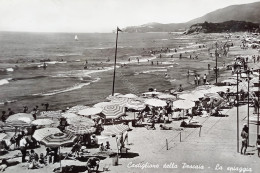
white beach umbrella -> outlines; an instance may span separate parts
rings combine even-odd
[[[146,99],[145,102],[145,104],[156,107],[163,107],[167,105],[166,101],[158,99]]]
[[[188,100],[178,100],[173,102],[173,107],[181,109],[189,109],[195,106],[195,102]]]
[[[92,107],[103,108],[105,106],[110,105],[112,103],[110,102],[101,102],[96,104]]]
[[[130,100],[132,101],[129,101],[126,105],[127,108],[137,110],[141,110],[145,108],[145,104],[143,102],[135,100]]]
[[[31,124],[36,125],[40,125],[41,126],[46,125],[50,125],[54,123],[54,121],[49,119],[38,119],[31,122],[33,123]]]
[[[62,117],[67,118],[73,118],[79,116],[74,113],[65,113],[61,115]]]
[[[132,99],[130,98],[135,99],[133,98],[138,98],[138,96],[134,94],[133,94],[129,93],[131,94],[119,95],[118,97],[128,98]]]
[[[170,94],[166,94],[162,93],[164,94],[160,94],[157,96],[159,99],[168,100],[176,100],[176,96],[174,96]]]
[[[187,100],[195,101],[200,99],[198,98],[201,98],[205,95],[203,93],[195,92],[193,93],[189,93],[180,95],[179,98]]]
[[[102,112],[102,108],[96,107],[91,107],[93,108],[89,108],[81,110],[77,113],[80,115],[87,116],[94,115],[98,114]]]

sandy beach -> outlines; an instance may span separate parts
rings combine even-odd
[[[207,173],[216,172],[258,172],[260,165],[260,160],[257,155],[256,144],[256,140],[257,126],[250,124],[249,137],[249,146],[247,150],[247,154],[243,155],[237,152],[237,108],[233,107],[230,109],[224,109],[220,111],[228,117],[217,117],[209,116],[205,117],[195,116],[193,119],[203,126],[200,128],[180,128],[181,121],[173,121],[166,126],[172,127],[172,130],[160,130],[159,123],[155,123],[156,130],[148,130],[144,127],[133,127],[131,121],[129,125],[132,130],[129,132],[128,145],[125,146],[130,149],[126,155],[119,158],[118,165],[113,167],[113,158],[107,157],[100,162],[99,172],[105,172],[102,167],[109,167],[109,172],[134,172],[156,172],[203,172]],[[176,80],[172,86],[174,89],[182,83],[185,91],[189,90],[193,92],[196,86],[194,85],[193,78],[194,73],[202,75],[207,74],[208,80],[212,85],[215,81],[214,74],[212,68],[208,70],[208,63],[214,64],[214,57],[210,57],[207,48],[196,50],[199,55],[199,60],[189,59],[188,51],[195,47],[186,47],[183,51],[183,55],[188,57],[178,59],[179,54],[162,54],[165,57],[161,60],[158,58],[159,54],[155,54],[154,64],[158,59],[163,64],[169,63],[169,69],[158,65],[157,75],[153,76],[157,79],[161,78],[166,72],[169,76],[169,82],[178,76],[184,80]],[[225,70],[225,67],[221,66],[224,61],[227,65],[232,62],[237,55],[259,55],[256,49],[241,50],[240,45],[240,39],[233,40],[235,46],[231,47],[227,57],[221,57],[219,64],[221,73],[217,81],[221,81],[231,76],[231,70]],[[18,171],[22,173],[33,172],[52,172],[53,169],[59,167],[59,163],[50,164],[39,169],[28,170],[25,163],[20,163],[16,165],[8,167],[4,172],[11,173]],[[246,123],[247,109],[247,105],[239,106],[239,136],[244,123]],[[60,161],[62,166],[71,165],[76,165],[81,166],[86,164],[86,162],[76,161],[68,159]],[[157,83],[148,83],[149,86],[155,88],[159,91],[170,90],[169,85],[161,86]],[[117,73],[123,73],[129,70],[129,68],[140,68],[136,62],[128,64],[127,68],[119,68]],[[116,139],[112,137],[107,137],[104,141],[110,141],[112,151],[117,151]],[[20,152],[19,149],[0,156],[0,158],[7,158],[12,157]],[[89,148],[89,156],[95,156],[99,149],[97,148]],[[131,112],[126,112],[126,119],[132,119],[136,116]],[[38,153],[45,153],[45,148],[42,144],[41,147],[34,150]],[[61,152],[65,153],[70,151],[72,147],[61,147]],[[250,58],[248,65],[249,66],[259,67],[260,63],[253,63]],[[222,40],[223,34],[217,34],[213,37]],[[171,55],[175,58],[173,62],[178,64],[178,67],[171,63]],[[10,139],[14,132],[9,132],[6,139]],[[21,157],[17,157],[12,160],[21,162]],[[147,67],[142,71],[150,71],[155,70]],[[125,84],[133,84],[130,78]],[[250,107],[250,115],[253,115],[253,107]],[[189,79],[187,76],[187,70],[191,71]],[[119,84],[118,91],[125,86]],[[209,46],[213,43],[209,40],[206,45]],[[202,38],[206,35],[192,37],[194,38],[198,37]],[[176,73],[175,67],[181,69]],[[241,147],[241,137],[238,145]]]

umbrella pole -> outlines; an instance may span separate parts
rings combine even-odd
[[[62,147],[59,147],[59,154],[60,166],[60,172],[62,172],[61,162],[61,158],[60,149]]]

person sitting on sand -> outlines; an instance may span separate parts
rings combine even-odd
[[[107,150],[111,149],[110,146],[110,145],[109,141],[106,141],[105,149]]]
[[[99,167],[100,159],[96,157],[92,157],[90,158],[89,158],[86,164],[86,166],[89,172],[93,169],[97,168],[96,169],[96,172],[98,172]]]
[[[178,89],[178,92],[182,92],[183,90],[181,83]]]
[[[104,147],[103,143],[101,143],[99,149],[100,152],[106,151],[105,147]]]
[[[160,129],[163,130],[172,130],[172,127],[168,127],[164,125],[160,124]]]
[[[47,157],[43,155],[45,154],[41,153],[39,159],[39,164],[44,165],[46,166],[47,164]]]

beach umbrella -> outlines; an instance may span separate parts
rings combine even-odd
[[[145,102],[145,104],[156,107],[163,107],[167,105],[166,101],[158,99],[146,99]]]
[[[87,116],[94,115],[98,114],[102,112],[102,109],[97,107],[91,107],[93,108],[89,108],[81,110],[77,113],[80,115]]]
[[[61,114],[62,114],[61,110],[57,110],[59,111],[44,111],[40,112],[40,116],[51,118],[61,118]]]
[[[173,107],[181,109],[189,109],[195,106],[195,102],[188,100],[178,100],[173,102]]]
[[[103,130],[102,135],[109,136],[115,135],[119,135],[123,133],[128,130],[129,130],[129,126],[128,125],[120,124],[116,124],[118,125],[104,126],[104,132]]]
[[[119,105],[113,104],[109,104],[111,105],[104,106],[103,111],[102,109],[102,113],[106,116],[106,119],[115,119],[120,117],[125,114],[125,108]]]
[[[114,97],[111,101],[112,104],[117,104],[123,106],[125,106],[129,101],[129,99],[128,98],[118,97]]]
[[[179,95],[179,98],[183,98],[182,99],[194,101],[199,100],[199,98],[201,98],[205,95],[201,92],[197,91],[197,92],[188,93]]]
[[[8,125],[20,127],[21,126],[30,126],[30,124],[34,118],[33,117],[31,114],[22,113],[19,113],[12,115],[7,118],[6,121],[6,122]]]
[[[49,135],[45,137],[40,141],[47,147],[58,147],[68,145],[74,143],[76,140],[77,136],[74,135],[70,133],[57,133]]]
[[[101,102],[96,104],[92,107],[103,108],[104,106],[111,105],[111,102]]]
[[[10,116],[5,120],[8,122],[12,122],[13,121],[20,120],[26,122],[28,122],[34,120],[33,116],[31,115],[33,114],[23,113],[16,113],[18,114],[14,114]]]
[[[54,123],[54,121],[49,119],[39,119],[32,121],[32,124],[35,125],[43,126],[46,125],[50,125]]]
[[[79,124],[84,125],[90,127],[95,125],[95,122],[91,119],[90,118],[77,116],[78,117],[68,118],[67,120],[68,124]]]
[[[66,130],[69,134],[70,133],[77,135],[91,134],[95,132],[96,130],[96,128],[87,126],[82,124],[73,124],[68,126],[67,125]]]
[[[66,112],[71,113],[75,113],[79,112],[79,111],[90,107],[82,105],[77,105],[75,106],[74,106],[67,110]]]
[[[0,141],[2,141],[7,135],[8,134],[2,133],[0,133]]]
[[[61,131],[57,128],[43,128],[41,129],[35,130],[35,131],[33,135],[34,138],[38,141],[40,141],[47,136],[51,135],[52,134],[61,133]]]
[[[176,96],[174,96],[170,94],[160,94],[157,96],[159,99],[168,100],[176,100]]]
[[[61,115],[61,116],[65,118],[74,118],[78,116],[79,115],[74,114],[76,113],[70,113],[68,112]]]
[[[207,98],[217,98],[217,99],[222,97],[217,93],[206,93],[203,95]]]
[[[141,110],[145,108],[145,104],[143,102],[135,100],[130,100],[126,105],[127,108],[137,110]]]
[[[131,94],[119,95],[118,97],[128,98],[131,99],[138,98],[138,96],[134,94],[129,93]]]
[[[71,144],[75,142],[77,138],[78,137],[70,133],[55,133],[57,134],[52,134],[48,136],[47,136],[40,141],[47,147],[59,147],[59,156],[60,154],[60,147],[63,146]],[[61,168],[61,158],[60,160],[60,170]]]

